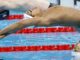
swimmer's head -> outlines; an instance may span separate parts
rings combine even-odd
[[[33,9],[28,11],[27,14],[28,14],[34,17],[36,16],[40,16],[42,14],[42,10],[39,8],[35,8]]]

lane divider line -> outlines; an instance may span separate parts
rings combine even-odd
[[[72,49],[76,46],[74,44],[70,45],[69,44],[65,44],[63,45],[48,45],[36,46],[18,46],[6,47],[0,47],[0,52],[17,52],[22,51],[20,52],[24,51],[22,52],[27,51],[56,51],[69,50],[74,50]]]
[[[49,28],[27,28],[17,31],[16,34],[19,34],[23,33],[21,34],[30,33],[45,33],[58,32],[76,32],[76,29],[73,27],[61,27],[55,28],[57,27],[53,27]]]
[[[19,19],[23,19],[25,17],[22,15],[11,15],[6,19],[9,20]]]

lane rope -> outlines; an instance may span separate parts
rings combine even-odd
[[[17,15],[9,15],[7,18],[7,20],[11,20],[18,19],[19,20],[24,18],[24,15],[19,15],[21,14]]]
[[[49,28],[27,28],[17,31],[16,34],[20,34],[31,33],[45,33],[58,32],[75,32],[77,30],[73,27],[61,27],[55,28],[57,27],[53,27]]]
[[[27,51],[56,51],[69,50],[74,50],[72,49],[76,46],[74,44],[70,45],[69,44],[65,44],[63,45],[49,45],[37,46],[18,46],[6,47],[0,47],[0,52],[17,52],[22,51],[20,52],[24,51],[22,52]]]

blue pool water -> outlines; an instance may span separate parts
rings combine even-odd
[[[36,45],[34,46],[42,45],[46,45],[61,44],[72,44],[78,42],[78,41],[80,38],[80,34],[76,32],[71,33],[67,32],[66,33],[62,32],[64,33],[42,33],[28,34],[12,34],[0,40],[0,47],[4,47],[8,46],[6,47],[11,46],[29,46]],[[39,51],[35,52],[34,50],[34,52],[32,51],[28,52],[30,51],[22,52],[0,52],[0,59],[7,60],[72,60],[73,56],[71,54],[72,51],[70,50],[66,51]],[[0,30],[4,28],[9,25],[19,21],[20,20],[10,20],[12,21],[5,20],[1,20],[0,23]],[[15,12],[11,11],[12,14],[21,14],[24,12]]]

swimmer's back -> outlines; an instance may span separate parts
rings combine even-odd
[[[45,16],[46,15],[53,14],[53,15],[57,13],[59,14],[60,12],[60,14],[65,13],[69,13],[69,14],[74,12],[71,11],[74,11],[80,14],[79,12],[80,12],[79,10],[72,8],[61,6],[56,5],[56,6],[51,7],[46,10],[43,14]]]
[[[59,15],[62,16],[60,15],[66,16],[64,15],[68,16],[67,15],[73,18],[70,20],[77,20],[79,18],[80,19],[79,15],[80,17],[80,11],[76,9],[67,7],[59,6],[54,6],[49,8],[44,12],[43,11],[43,15],[41,16],[49,17],[47,16],[51,17],[55,17]],[[77,19],[74,17],[77,16]],[[65,16],[65,18],[66,18],[66,17]],[[67,20],[68,20],[68,19],[67,18]]]
[[[73,27],[75,23],[75,26],[80,26],[80,11],[76,9],[67,7],[59,6],[54,6],[56,7],[52,7],[48,9],[44,12],[43,13],[42,17],[44,17],[44,19],[48,19],[48,22],[52,22],[52,25],[55,21],[56,24],[64,25],[71,26],[73,25]]]

